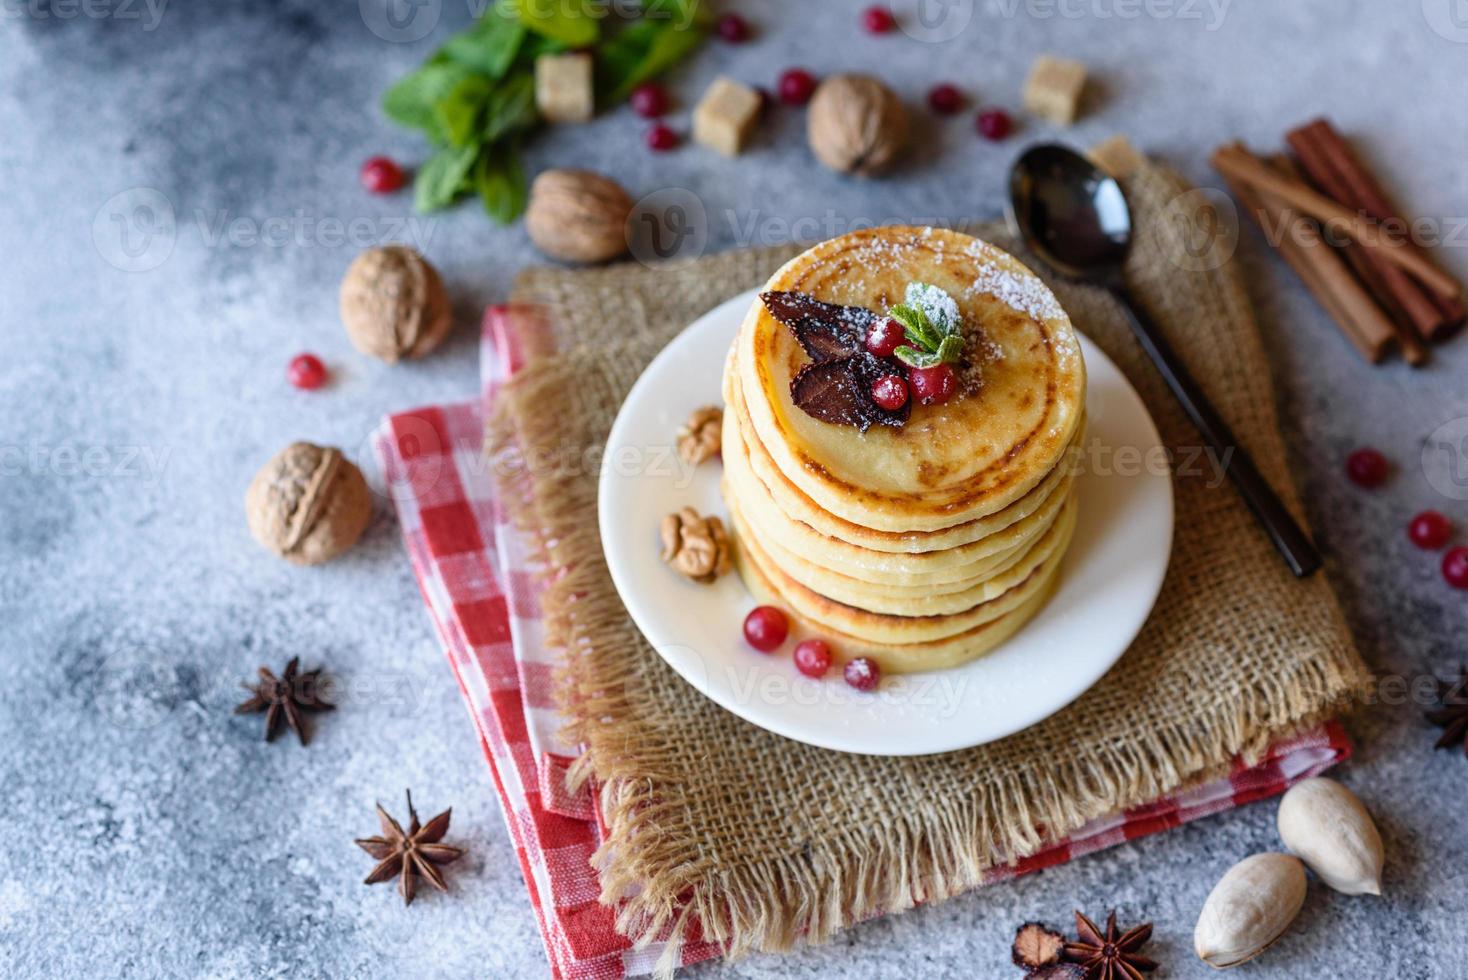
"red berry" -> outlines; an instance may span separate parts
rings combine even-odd
[[[828,644],[822,640],[813,639],[803,641],[796,646],[794,652],[794,661],[797,668],[804,675],[814,678],[823,677],[829,669],[832,659]]]
[[[929,368],[913,368],[909,373],[909,382],[913,395],[923,404],[941,404],[949,400],[957,391],[957,377],[952,367],[945,362]]]
[[[950,115],[956,113],[962,108],[964,99],[960,90],[952,84],[945,83],[934,86],[929,92],[928,99],[930,107],[936,112],[943,115]]]
[[[726,42],[735,44],[744,42],[748,39],[750,31],[747,21],[737,13],[729,13],[719,18],[716,27],[718,35]]]
[[[293,358],[288,364],[287,377],[290,384],[297,388],[305,390],[313,390],[320,387],[326,380],[326,368],[319,358],[309,353],[302,353]]]
[[[383,156],[375,156],[370,158],[363,164],[360,175],[361,183],[370,193],[385,194],[393,192],[402,187],[405,182],[405,173],[393,160]]]
[[[782,611],[772,606],[760,606],[751,611],[744,621],[743,630],[747,642],[756,649],[765,652],[770,652],[778,648],[786,639],[788,632],[788,619]]]
[[[782,73],[778,81],[778,92],[780,100],[791,105],[801,105],[809,101],[816,87],[816,79],[810,72],[799,68],[793,68]]]
[[[868,691],[875,689],[880,681],[880,669],[874,661],[865,657],[859,657],[848,661],[843,670],[843,676],[846,683],[857,690]]]
[[[664,115],[670,107],[670,100],[665,90],[655,82],[648,82],[634,88],[629,99],[630,105],[637,114],[646,118],[652,118]]]
[[[669,126],[662,124],[654,125],[648,132],[646,139],[650,149],[659,152],[669,151],[678,144],[679,140],[678,134]]]
[[[865,339],[866,350],[879,357],[891,357],[897,347],[905,341],[904,329],[900,323],[890,318],[884,318],[875,322],[869,330]]]
[[[1011,117],[1004,110],[992,109],[981,112],[977,118],[977,130],[985,138],[992,141],[999,141],[1004,139],[1012,132],[1013,124]]]
[[[868,33],[880,35],[890,32],[896,25],[896,20],[888,8],[879,5],[867,8],[862,15],[862,23],[864,28]]]
[[[1442,574],[1446,581],[1452,586],[1459,589],[1468,589],[1468,547],[1459,546],[1451,549],[1445,554],[1442,564]]]
[[[1409,524],[1408,532],[1410,540],[1419,547],[1428,550],[1435,550],[1445,545],[1451,535],[1452,527],[1447,517],[1437,511],[1429,510],[1417,514]]]
[[[900,409],[907,403],[909,396],[908,384],[899,376],[893,374],[880,377],[872,386],[872,399],[881,407],[890,411],[896,411]]]
[[[1371,489],[1381,486],[1386,480],[1390,471],[1390,466],[1385,456],[1377,450],[1370,448],[1361,448],[1351,453],[1346,460],[1346,472],[1351,481],[1364,488]]]

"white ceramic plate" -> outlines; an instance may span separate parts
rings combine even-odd
[[[835,750],[876,755],[917,755],[962,749],[1005,737],[1047,718],[1082,694],[1112,667],[1136,636],[1156,600],[1167,566],[1173,527],[1172,482],[1158,433],[1139,397],[1110,359],[1085,337],[1082,344],[1089,375],[1087,451],[1078,487],[1081,506],[1077,531],[1065,561],[1058,591],[1040,614],[997,650],[962,667],[938,672],[885,677],[877,692],[860,693],[846,685],[835,668],[825,680],[810,680],[797,672],[790,655],[799,634],[773,655],[756,652],[742,640],[742,621],[755,603],[734,572],[710,586],[689,582],[659,560],[658,523],[684,505],[728,518],[719,489],[720,465],[714,460],[692,469],[677,460],[674,434],[695,407],[719,403],[724,358],[756,293],[750,292],[721,305],[685,329],[648,367],[627,398],[611,431],[600,474],[599,517],[603,546],[613,580],[632,618],[658,653],[685,679],[714,702],[749,722],[792,739]]]

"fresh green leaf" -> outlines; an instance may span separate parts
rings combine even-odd
[[[698,28],[678,28],[678,21],[642,19],[629,26],[599,47],[597,52],[600,86],[608,103],[622,102],[636,86],[668,70],[697,48],[704,39],[704,31]]]
[[[936,355],[939,361],[945,363],[956,363],[961,360],[963,348],[963,341],[961,337],[955,334],[949,334],[944,337],[937,348]]]
[[[493,147],[488,147],[480,156],[474,168],[474,186],[487,213],[500,224],[510,224],[524,211],[527,195],[527,182],[520,160],[518,147],[508,140]]]
[[[510,13],[497,6],[491,6],[473,26],[452,36],[434,56],[463,66],[484,74],[495,80],[502,78],[515,61],[527,34],[527,28]]]
[[[912,282],[907,285],[904,298],[907,305],[922,311],[939,336],[957,335],[960,333],[961,317],[957,304],[948,292],[938,287],[919,282]]]
[[[465,76],[444,97],[434,104],[433,108],[440,132],[446,142],[455,147],[465,147],[477,141],[480,123],[494,91],[494,84],[485,76],[477,73]]]
[[[486,143],[495,141],[503,135],[532,128],[539,119],[535,104],[533,75],[520,73],[512,75],[500,84],[489,97],[484,114],[484,123],[480,138]]]
[[[915,368],[929,368],[941,363],[939,355],[917,349],[911,346],[901,345],[895,349],[894,353],[896,357],[904,363]]]
[[[712,13],[702,0],[648,0],[643,6],[643,18],[649,20],[659,20],[670,21],[673,26],[680,30],[695,27],[707,28],[712,19]]]
[[[444,99],[459,82],[471,74],[470,70],[460,65],[440,62],[430,62],[401,79],[384,94],[382,106],[385,115],[399,124],[424,131],[433,141],[441,143],[446,141],[438,118],[434,111],[435,104]]]
[[[533,33],[529,33],[521,46],[514,65],[515,69],[522,69],[533,70],[535,61],[543,55],[562,53],[569,50],[569,46],[557,40]]]
[[[889,311],[889,315],[903,325],[905,338],[914,346],[928,352],[936,352],[942,338],[921,308],[906,304],[900,304]]]
[[[478,143],[463,147],[451,147],[440,150],[420,167],[415,178],[415,207],[421,212],[428,212],[440,209],[451,203],[467,186],[468,177],[480,152]]]
[[[504,0],[505,12],[514,14],[524,26],[537,33],[565,44],[570,47],[584,47],[596,42],[599,35],[599,22],[586,0]]]

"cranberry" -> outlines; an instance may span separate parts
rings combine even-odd
[[[1381,486],[1389,476],[1390,466],[1385,456],[1377,450],[1370,448],[1361,448],[1351,453],[1346,460],[1346,473],[1351,481],[1364,488],[1371,489]]]
[[[909,373],[909,382],[913,395],[923,404],[941,404],[948,401],[955,393],[957,388],[957,377],[951,365],[944,363],[928,368],[914,368]]]
[[[1468,589],[1468,547],[1460,546],[1449,550],[1444,557],[1442,564],[1442,573],[1445,580],[1452,586],[1459,589]]]
[[[664,124],[657,124],[648,131],[646,139],[648,147],[654,151],[661,152],[670,150],[678,144],[679,140],[678,134],[670,127]]]
[[[648,82],[634,88],[629,99],[633,111],[644,118],[654,118],[664,115],[670,107],[669,97],[664,89],[656,83]]]
[[[361,183],[369,192],[377,194],[387,194],[399,189],[405,184],[405,175],[401,167],[392,160],[384,156],[374,156],[365,161],[360,172]]]
[[[742,43],[748,39],[750,31],[747,21],[737,13],[729,13],[719,18],[716,25],[717,34],[725,41],[733,44]]]
[[[772,606],[760,606],[751,611],[744,621],[743,630],[747,642],[756,649],[765,652],[770,652],[778,648],[786,639],[788,632],[788,619],[782,611]]]
[[[864,28],[868,33],[876,35],[885,34],[893,30],[896,25],[896,19],[887,7],[878,5],[867,8],[862,15],[862,23]]]
[[[896,348],[905,341],[904,329],[900,323],[890,318],[884,318],[874,323],[867,333],[865,344],[867,350],[878,357],[891,357]]]
[[[1428,550],[1436,550],[1446,544],[1451,534],[1452,526],[1447,517],[1437,511],[1429,510],[1417,514],[1409,525],[1408,532],[1410,540],[1419,547]]]
[[[981,112],[977,118],[977,130],[985,138],[992,141],[1000,141],[1006,138],[1012,132],[1013,122],[1010,116],[1005,111],[998,109],[992,109]]]
[[[857,690],[868,691],[875,689],[880,681],[880,669],[874,661],[865,657],[859,657],[848,661],[843,670],[843,676],[846,683]]]
[[[879,406],[890,411],[900,410],[907,402],[910,395],[907,383],[899,375],[891,374],[880,377],[872,386],[872,398]]]
[[[809,72],[800,68],[793,68],[782,73],[778,81],[778,92],[780,100],[791,105],[802,105],[809,101],[816,87],[816,78]]]
[[[828,643],[818,639],[804,640],[796,646],[794,652],[794,661],[797,668],[804,675],[814,678],[823,677],[829,669],[832,659]]]
[[[293,358],[288,364],[287,377],[290,384],[297,388],[305,390],[313,390],[320,387],[326,380],[326,369],[322,361],[311,353],[302,353]]]
[[[928,101],[931,108],[936,112],[943,115],[951,115],[957,112],[962,108],[964,99],[960,90],[952,84],[945,83],[934,86],[928,93]]]

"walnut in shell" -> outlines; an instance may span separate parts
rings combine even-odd
[[[372,508],[370,493],[361,471],[336,449],[297,441],[279,452],[255,476],[246,494],[246,517],[253,536],[265,548],[295,564],[312,565],[326,562],[350,548],[359,538],[369,522]]]
[[[904,108],[895,94],[875,78],[862,75],[834,75],[822,82],[810,102],[807,121],[808,142],[817,158],[834,170],[868,176],[880,173],[896,161],[908,138],[908,122]]]
[[[696,466],[720,453],[723,410],[717,406],[703,406],[695,410],[677,434],[677,448],[680,458],[690,466]]]
[[[448,334],[453,322],[450,302],[437,270],[413,249],[396,244],[367,249],[352,262],[340,287],[340,313],[349,338],[358,350],[393,364],[401,358],[419,358],[436,348]]]
[[[705,584],[711,583],[731,568],[729,537],[722,522],[717,516],[702,517],[692,507],[684,507],[679,511],[664,518],[660,528],[660,535],[663,545],[662,560],[690,579]]]
[[[528,234],[538,249],[552,258],[575,263],[600,263],[618,257],[628,249],[626,223],[634,205],[632,199],[618,184],[597,174],[584,170],[555,169],[541,172],[532,184],[525,219]]]

